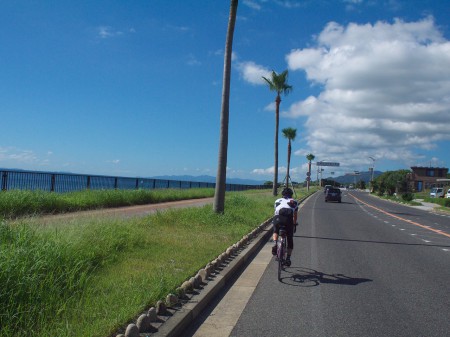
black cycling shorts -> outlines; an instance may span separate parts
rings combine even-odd
[[[289,249],[293,249],[293,233],[294,227],[293,220],[292,216],[287,217],[280,215],[275,215],[272,221],[273,227],[273,232],[279,234],[279,231],[280,227],[284,227],[286,231],[287,237],[287,246]]]

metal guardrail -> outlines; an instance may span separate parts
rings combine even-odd
[[[146,178],[138,178],[75,174],[27,171],[0,170],[1,184],[1,191],[14,190],[38,190],[63,193],[89,189],[93,190],[112,189],[126,190],[139,189],[162,189],[173,188],[177,189],[202,188],[215,188],[215,183],[173,180],[169,180]],[[250,189],[267,189],[272,187],[264,185],[254,185],[226,184],[226,191],[242,191]]]

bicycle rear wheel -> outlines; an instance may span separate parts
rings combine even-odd
[[[278,244],[277,256],[278,258],[278,280],[281,281],[281,271],[283,270],[283,266],[285,261],[285,248],[283,244],[283,240],[281,240]]]

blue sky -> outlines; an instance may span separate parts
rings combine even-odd
[[[22,169],[136,177],[148,177],[160,175],[216,175],[218,149],[223,68],[223,56],[230,4],[226,0],[76,1],[0,1],[0,167]],[[319,161],[340,162],[339,168],[325,168],[324,176],[367,170],[370,165],[381,171],[408,168],[413,165],[450,166],[450,0],[399,1],[351,0],[306,1],[284,0],[240,0],[234,36],[227,177],[272,180],[274,160],[274,95],[260,78],[274,70],[279,73],[287,69],[293,91],[281,101],[279,152],[280,180],[285,176],[287,141],[281,135],[281,129],[288,127],[297,128],[291,163],[292,180],[302,181],[306,178],[307,165],[306,154],[313,153]]]

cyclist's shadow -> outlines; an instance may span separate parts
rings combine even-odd
[[[288,285],[306,287],[310,287],[317,286],[321,284],[330,284],[349,285],[353,286],[361,283],[374,281],[373,280],[364,278],[355,278],[341,274],[327,274],[313,269],[302,267],[294,267],[292,268],[286,268],[284,271],[284,275],[282,275],[281,282]]]

